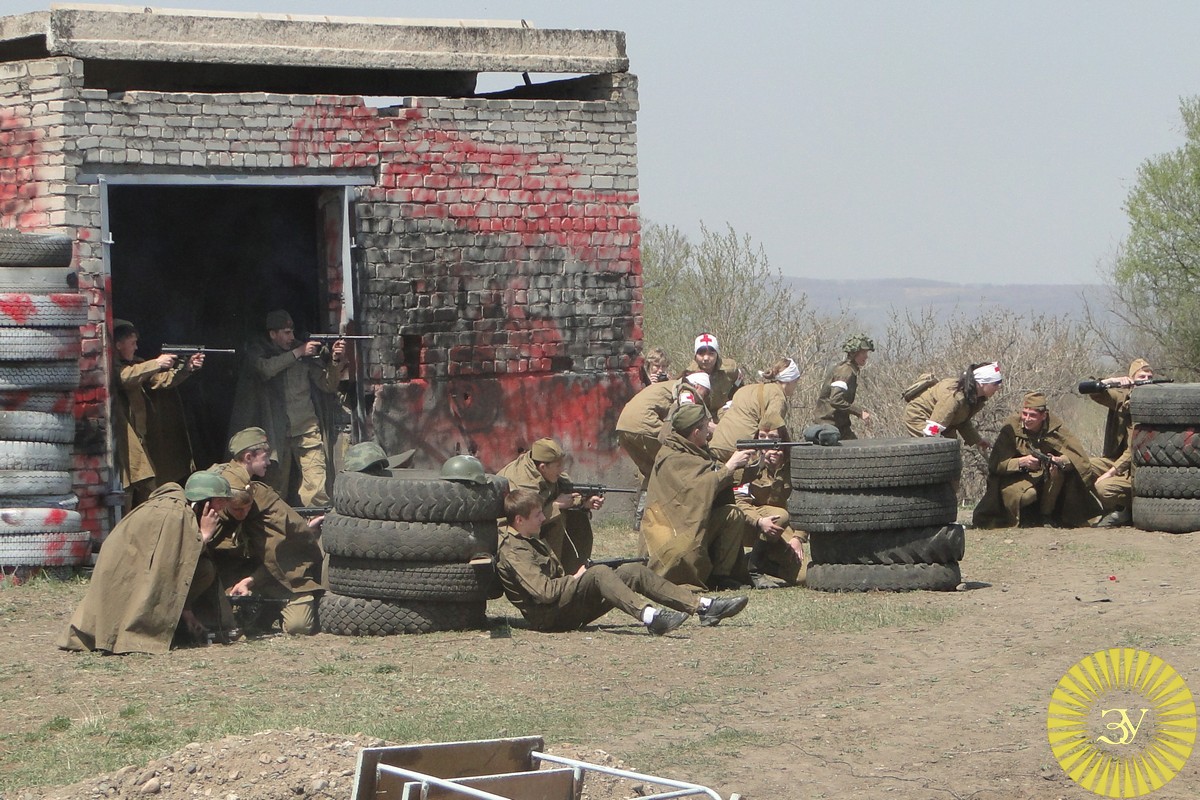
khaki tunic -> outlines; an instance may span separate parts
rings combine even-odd
[[[905,412],[905,424],[911,436],[922,437],[927,422],[931,420],[943,427],[942,436],[949,438],[960,436],[967,445],[976,446],[982,439],[971,423],[971,419],[986,405],[986,398],[979,397],[973,405],[968,403],[964,395],[956,389],[958,379],[948,378],[938,382],[908,403]]]
[[[732,404],[721,418],[710,442],[710,448],[717,459],[727,459],[735,452],[737,440],[757,438],[759,431],[779,430],[786,422],[787,401],[782,384],[773,381],[768,383],[751,384],[743,387],[734,394]]]
[[[573,493],[573,484],[565,471],[553,485],[543,479],[534,462],[531,453],[527,451],[499,470],[496,474],[509,480],[510,489],[527,489],[537,493],[542,502],[542,509],[546,519],[541,530],[541,536],[550,546],[565,569],[572,573],[591,557],[594,537],[592,528],[590,511],[576,508],[565,514],[553,501],[561,495]]]
[[[87,591],[56,645],[67,650],[97,650],[117,654],[139,652],[158,654],[168,652],[190,594],[197,595],[192,584],[205,575],[211,581],[211,563],[203,555],[204,547],[196,515],[178,484],[169,483],[155,490],[147,501],[131,511],[109,534],[101,549]],[[202,594],[210,616],[219,628],[229,629],[233,616],[217,584],[213,581]]]
[[[1030,434],[1024,430],[1018,414],[1008,419],[998,435],[989,459],[989,476],[986,492],[973,512],[973,524],[980,528],[1012,527],[1021,523],[1021,508],[1036,504],[1043,518],[1067,527],[1084,527],[1102,511],[1089,487],[1092,477],[1090,458],[1076,437],[1050,413],[1040,433]],[[1021,470],[1017,460],[1030,454],[1033,448],[1049,455],[1065,457],[1073,467],[1053,480],[1049,472],[1040,468],[1027,472]]]
[[[860,367],[850,358],[831,368],[821,388],[816,403],[815,422],[833,425],[839,429],[840,438],[844,440],[856,438],[851,426],[851,416],[861,418],[863,410],[856,402],[856,394]]]
[[[619,444],[626,451],[645,480],[648,476],[660,446],[660,435],[679,386],[684,381],[676,380],[655,383],[638,392],[625,406],[618,418],[616,429]]]
[[[1095,482],[1094,490],[1104,510],[1110,512],[1119,508],[1127,508],[1132,496],[1132,438],[1133,424],[1129,405],[1131,389],[1122,387],[1117,387],[1087,395],[1095,402],[1108,408],[1101,456],[1092,460],[1093,473],[1098,477],[1113,468],[1117,469],[1114,475]]]
[[[711,578],[728,577],[748,583],[749,577],[742,549],[748,517],[734,502],[731,490],[737,476],[715,460],[708,449],[698,447],[674,431],[670,431],[665,437],[651,474],[647,492],[647,505],[640,532],[643,549],[649,558],[648,567],[657,574],[679,585],[707,588]]]
[[[573,630],[594,620],[615,607],[640,620],[640,614],[647,604],[644,597],[688,613],[695,613],[699,604],[692,594],[656,576],[640,564],[626,564],[614,570],[603,566],[589,567],[579,579],[566,572],[547,542],[539,538],[521,537],[510,526],[501,529],[497,553],[497,574],[508,598],[535,630],[548,631]]]
[[[117,462],[123,485],[129,487],[141,481],[154,479],[155,486],[170,482],[184,482],[194,469],[181,400],[174,390],[193,374],[185,364],[165,371],[159,369],[157,362],[137,358],[132,361],[120,361],[117,389],[114,393],[114,420],[118,422],[115,435]]]
[[[734,359],[726,359],[718,355],[713,371],[710,375],[711,390],[705,403],[715,421],[723,415],[725,405],[731,400],[736,392],[742,385],[743,378],[741,370]],[[688,374],[702,371],[693,358],[683,374]]]
[[[734,493],[736,504],[745,513],[750,524],[744,542],[745,546],[754,548],[755,558],[768,574],[793,583],[799,580],[803,566],[789,542],[798,538],[803,542],[807,540],[807,534],[793,530],[790,526],[790,515],[787,509],[787,501],[792,491],[789,477],[790,467],[786,460],[774,466],[769,465],[752,480],[737,487]],[[778,538],[769,538],[756,527],[762,517],[778,517],[777,524],[785,529]]]

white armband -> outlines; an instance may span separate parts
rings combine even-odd
[[[849,388],[847,382],[839,380],[837,381],[833,381],[830,385],[831,387],[840,389],[843,391],[848,391]]]
[[[928,420],[925,425],[923,431],[925,436],[937,436],[941,435],[944,429],[942,425],[931,420]]]

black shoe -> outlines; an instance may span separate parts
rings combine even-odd
[[[774,589],[782,585],[781,581],[768,575],[755,572],[751,572],[750,575],[752,588],[756,590]]]
[[[712,599],[708,607],[698,612],[699,621],[702,626],[710,627],[718,625],[721,620],[737,615],[747,606],[749,598],[744,595],[718,598]]]
[[[653,619],[646,627],[652,635],[661,636],[677,629],[686,621],[689,615],[683,612],[665,608],[659,608]]]
[[[1106,515],[1098,522],[1096,527],[1101,528],[1123,527],[1129,525],[1132,519],[1131,512],[1127,509],[1119,509]]]

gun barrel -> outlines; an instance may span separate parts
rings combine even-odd
[[[812,445],[812,442],[802,441],[798,442],[784,441],[780,441],[768,439],[752,439],[750,440],[737,440],[735,447],[738,450],[767,450],[780,449]]]
[[[340,340],[373,340],[375,336],[365,335],[333,334],[309,334],[304,338],[307,340],[326,342],[334,342]]]
[[[1078,385],[1078,392],[1081,394],[1090,394],[1099,392],[1104,390],[1107,388],[1102,381],[1092,380],[1086,380],[1080,381]]]
[[[183,344],[164,344],[161,348],[162,353],[175,354],[187,353],[192,354],[198,353],[207,354],[235,354],[237,350],[231,349],[214,348],[203,345]]]
[[[573,484],[573,491],[582,495],[587,496],[603,495],[607,493],[627,493],[634,494],[639,490],[611,487],[595,484]]]

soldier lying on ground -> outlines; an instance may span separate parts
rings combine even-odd
[[[544,519],[541,497],[531,490],[516,489],[505,497],[506,525],[501,532],[496,569],[506,595],[535,630],[547,632],[576,630],[616,607],[636,619],[654,635],[662,635],[676,629],[693,613],[703,626],[714,626],[744,609],[749,599],[744,596],[718,598],[700,597],[656,575],[642,564],[625,564],[613,569],[606,566],[581,566],[571,574],[566,573],[555,554],[541,535]],[[647,599],[666,608],[647,603]]]

